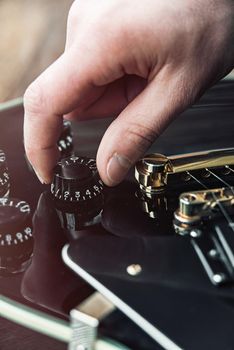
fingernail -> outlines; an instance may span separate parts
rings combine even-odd
[[[131,163],[127,158],[115,153],[109,161],[107,167],[107,175],[109,179],[110,185],[116,185],[122,180],[127,172],[131,166]]]
[[[35,173],[39,180],[42,184],[45,184],[45,182],[42,177],[41,177],[37,171],[36,172],[34,168]]]

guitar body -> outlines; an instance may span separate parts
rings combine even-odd
[[[69,321],[69,312],[97,290],[117,307],[117,311],[110,315],[101,323],[100,334],[116,339],[135,350],[182,349],[194,350],[200,349],[229,350],[234,348],[234,284],[230,282],[217,286],[212,284],[192,243],[191,237],[186,237],[176,234],[173,224],[175,211],[179,204],[179,195],[184,192],[201,190],[201,186],[196,181],[184,182],[178,177],[164,193],[159,194],[157,203],[148,200],[140,190],[132,169],[123,183],[113,189],[105,188],[103,209],[94,225],[88,225],[72,232],[64,228],[49,186],[41,185],[27,163],[24,152],[22,131],[23,125],[23,108],[19,105],[0,112],[0,149],[5,152],[10,176],[10,197],[18,198],[29,203],[33,217],[33,247],[30,258],[20,270],[6,275],[0,259],[0,292],[2,296],[29,308],[34,313],[43,312],[44,317],[57,317],[59,325]],[[158,152],[167,156],[208,150],[234,147],[233,138],[234,132],[234,81],[222,81],[206,93],[199,102],[181,115],[152,146],[148,153]],[[26,348],[66,349],[65,341],[57,343],[45,335],[40,337],[34,333],[6,322],[1,323],[0,349]],[[99,142],[110,120],[97,120],[72,124],[74,147],[79,156],[95,157]],[[234,250],[233,230],[222,215],[206,221],[202,229],[204,235],[208,236],[219,229],[230,247]],[[221,182],[211,177],[204,180],[208,188],[227,187]],[[223,181],[230,186],[234,185],[233,172],[222,174]],[[20,249],[16,252],[21,257],[22,253]],[[56,338],[62,339],[57,331]],[[0,246],[0,257],[3,253]]]
[[[199,183],[184,183],[178,178],[175,188],[168,189],[166,195],[167,204],[157,210],[153,219],[146,212],[146,204],[141,200],[137,184],[131,172],[127,180],[115,188],[105,190],[105,203],[102,215],[101,226],[96,233],[94,229],[87,229],[86,233],[63,249],[63,259],[69,267],[110,300],[156,342],[154,343],[166,349],[230,349],[234,347],[233,323],[234,319],[234,284],[219,287],[212,285],[190,240],[176,234],[173,225],[173,212],[178,206],[178,195],[185,191],[199,189]],[[168,155],[228,147],[233,147],[234,115],[234,84],[221,83],[204,96],[200,102],[182,115],[155,143],[149,153],[157,152]],[[234,233],[226,223],[224,218],[211,221],[204,227],[205,235],[219,227],[234,249]],[[234,177],[232,173],[224,179],[233,187]],[[211,188],[225,186],[216,181],[210,181]]]

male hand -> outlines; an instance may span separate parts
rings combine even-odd
[[[51,182],[53,170],[59,156],[56,144],[61,131],[63,117],[70,119],[83,119],[105,117],[113,115],[117,117],[107,130],[100,144],[97,155],[97,166],[102,179],[107,185],[114,186],[122,180],[130,167],[142,156],[151,144],[173,119],[197,99],[205,89],[227,74],[234,67],[234,0],[156,0],[135,1],[131,0],[78,0],[73,3],[68,18],[67,36],[65,52],[29,86],[25,94],[25,113],[24,136],[26,153],[40,180],[45,183]]]

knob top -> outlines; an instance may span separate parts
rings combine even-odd
[[[55,171],[55,175],[58,176],[60,176],[60,178],[68,180],[72,180],[83,181],[92,178],[92,172],[90,168],[87,165],[78,163],[76,162],[68,162],[64,165],[61,164]]]
[[[73,202],[77,203],[86,202],[94,199],[100,196],[102,192],[103,188],[103,184],[99,176],[97,169],[95,160],[90,158],[77,156],[70,156],[72,157],[65,158],[60,161],[55,168],[54,173],[54,180],[51,187],[51,191],[53,195],[57,200],[65,202],[73,203]]]
[[[30,208],[27,202],[23,201],[13,198],[0,198],[0,235],[4,235],[6,231],[7,233],[12,232],[20,230],[18,229],[24,227],[25,223],[27,223],[28,218],[30,214]]]

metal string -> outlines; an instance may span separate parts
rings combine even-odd
[[[216,174],[210,170],[206,168],[206,172],[207,171],[221,182],[231,190],[234,195],[234,191],[232,186],[221,178]]]
[[[234,170],[230,167],[228,165],[224,166],[229,170],[234,173]]]
[[[231,218],[214,193],[212,193],[212,195],[220,210],[228,223],[229,226],[232,230],[234,233],[234,223],[231,219]],[[208,190],[209,188],[193,175],[189,172],[187,170],[187,174],[190,176],[198,183],[204,188]],[[230,186],[229,184],[228,186]],[[233,189],[232,190],[233,192]]]

